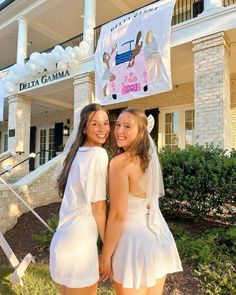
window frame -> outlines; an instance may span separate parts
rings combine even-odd
[[[193,104],[185,104],[187,105],[182,105],[169,107],[159,108],[160,112],[160,121],[158,133],[158,149],[165,147],[165,115],[168,113],[178,112],[179,116],[178,128],[179,140],[179,148],[184,149],[185,147],[185,113],[186,111],[195,110]],[[194,127],[195,125],[195,117],[194,119]],[[193,145],[194,143],[194,136],[193,138]]]

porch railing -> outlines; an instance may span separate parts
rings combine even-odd
[[[222,0],[222,5],[225,7],[235,4],[236,4],[236,0]]]
[[[83,33],[80,34],[63,42],[59,44],[58,45],[62,46],[64,49],[69,46],[73,47],[75,46],[79,46],[80,43],[83,39]],[[52,51],[56,45],[54,46],[49,48],[41,52],[45,52],[48,53]]]
[[[63,47],[64,49],[69,46],[73,47],[75,46],[79,46],[80,42],[83,41],[83,33],[80,34],[63,42],[55,45],[47,49],[40,52],[41,53],[45,52],[46,53],[50,53],[55,47],[55,46],[59,45]],[[29,59],[29,57],[25,59],[25,61],[26,63]]]
[[[204,8],[204,1],[202,0],[177,0],[174,9],[172,20],[172,25],[174,25],[185,21],[194,18],[198,16],[198,14],[202,13]],[[94,42],[94,49],[96,49],[97,44],[99,37],[102,25],[101,25],[94,28],[95,35]]]

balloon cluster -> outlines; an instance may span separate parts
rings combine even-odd
[[[7,93],[11,94],[17,92],[16,84],[17,84],[26,79],[38,74],[48,71],[58,70],[62,71],[68,68],[72,70],[76,69],[79,65],[80,60],[87,57],[89,45],[86,41],[81,41],[79,46],[70,47],[63,48],[62,46],[58,45],[49,53],[42,52],[44,53],[33,52],[28,61],[24,65],[18,64],[13,65],[9,70],[8,74],[1,80],[4,82],[4,88]]]

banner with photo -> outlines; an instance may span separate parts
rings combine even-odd
[[[172,88],[170,64],[170,35],[172,15],[173,9],[175,4],[175,0],[161,0],[112,21],[102,26],[100,35],[95,54],[95,99],[102,104],[111,104],[143,97],[171,90]]]

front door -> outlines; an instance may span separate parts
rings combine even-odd
[[[55,156],[55,129],[54,125],[50,125],[46,126],[41,126],[37,128],[37,147],[36,152],[41,152],[37,155],[36,162],[37,167],[44,164]]]

